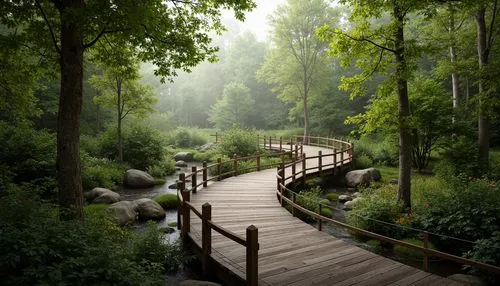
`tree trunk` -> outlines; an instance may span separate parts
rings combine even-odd
[[[303,136],[305,137],[310,135],[309,119],[308,100],[308,93],[309,89],[308,84],[308,80],[306,67],[304,67],[303,76],[304,94],[303,98],[304,112],[304,134]]]
[[[59,192],[60,218],[64,220],[83,220],[83,198],[79,150],[80,120],[82,105],[83,57],[84,48],[83,45],[83,30],[80,23],[68,14],[84,8],[84,0],[74,0],[72,1],[61,1],[59,8],[61,28],[60,36],[61,44],[61,56],[60,60],[61,74],[61,86],[59,102],[57,144],[57,173]]]
[[[398,200],[402,201],[405,208],[410,210],[411,206],[411,171],[412,159],[411,132],[408,123],[410,114],[409,105],[407,79],[408,71],[404,53],[405,53],[404,24],[404,14],[401,8],[397,5],[394,6],[394,16],[397,22],[397,26],[395,34],[395,59],[397,67],[397,91],[399,103],[398,105],[399,117],[399,177]]]
[[[118,141],[117,144],[118,152],[117,161],[119,162],[123,162],[123,148],[122,129],[122,115],[123,111],[122,106],[122,99],[121,95],[122,87],[122,83],[121,79],[118,75],[116,78],[117,88],[117,137]]]
[[[480,78],[478,86],[479,94],[478,131],[479,162],[479,165],[484,168],[489,165],[489,118],[487,117],[484,97],[485,97],[484,93],[487,91],[486,82],[486,75],[484,70],[488,63],[489,49],[487,41],[487,36],[485,16],[485,8],[481,7],[476,12],[477,40],[477,45],[479,64],[479,70]]]
[[[449,32],[453,39],[451,44],[449,48],[450,56],[450,61],[453,65],[456,61],[457,59],[456,48],[454,40],[455,26],[454,12],[451,2],[450,4],[450,11]],[[452,85],[453,105],[453,109],[457,109],[459,105],[460,95],[460,87],[459,76],[455,71],[451,73],[452,79]]]

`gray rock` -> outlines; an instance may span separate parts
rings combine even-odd
[[[465,285],[476,285],[480,286],[485,285],[489,285],[486,283],[478,277],[470,275],[460,274],[454,274],[447,277],[448,279],[456,281]]]
[[[216,143],[208,143],[206,144],[205,144],[197,148],[198,151],[203,152],[211,150],[216,149],[217,146]]]
[[[357,198],[361,196],[361,193],[360,192],[356,192],[351,195],[355,198]]]
[[[96,204],[112,204],[117,202],[120,201],[120,195],[117,193],[105,188],[95,188],[90,191],[85,193],[84,194],[85,199],[86,198],[88,202]]]
[[[186,162],[182,160],[178,160],[177,162],[176,160],[175,166],[178,167],[186,167],[188,166]]]
[[[344,204],[344,205],[343,209],[346,210],[350,210],[352,209],[354,205],[363,200],[363,198],[359,197],[357,197],[350,201],[346,201]]]
[[[166,214],[164,209],[156,202],[151,199],[147,198],[142,198],[144,199],[140,199],[133,201],[136,206],[136,210],[138,213],[138,218],[141,220],[158,220],[164,218]]]
[[[347,186],[350,187],[357,187],[363,185],[368,185],[372,181],[379,181],[381,178],[380,172],[374,168],[367,168],[369,169],[356,170],[348,172],[345,176]]]
[[[221,286],[220,284],[212,282],[207,281],[191,280],[184,280],[179,283],[179,286]]]
[[[179,152],[174,155],[174,160],[177,161],[181,160],[184,161],[188,162],[193,160],[193,154],[190,152]]]
[[[170,185],[169,184],[168,189],[177,189],[177,183],[175,183]]]
[[[128,201],[121,201],[112,204],[106,209],[106,213],[112,218],[121,226],[127,225],[127,224],[135,222],[137,214],[135,209],[136,207],[135,203]]]
[[[346,195],[340,195],[338,199],[340,201],[338,202],[344,203],[348,201],[350,201],[353,199],[350,196]]]
[[[149,174],[143,171],[138,170],[134,169],[130,169],[125,172],[124,179],[124,185],[131,188],[147,188],[152,187],[155,185],[155,181],[153,177]]]
[[[398,183],[398,179],[392,178],[391,178],[389,183],[392,185],[397,185]]]

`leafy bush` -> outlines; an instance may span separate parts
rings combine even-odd
[[[297,204],[302,207],[311,211],[316,212],[318,211],[319,205],[318,205],[320,201],[322,196],[322,192],[321,188],[316,186],[309,190],[304,190],[299,192],[296,199]],[[311,222],[316,221],[314,217],[304,213],[300,211],[296,211],[298,217],[303,220],[307,222]]]
[[[392,186],[384,186],[370,196],[366,196],[365,199],[360,201],[353,206],[353,210],[349,212],[347,219],[348,223],[360,228],[394,238],[400,238],[402,235],[401,231],[397,227],[385,224],[382,222],[387,222],[393,224],[397,221],[400,216],[400,212],[402,209],[402,205],[396,201],[396,187]]]
[[[33,193],[17,189],[12,191],[10,195],[0,200],[0,284],[6,285],[156,285],[164,283],[163,265],[142,252],[141,239],[155,239],[158,243],[162,243],[159,236],[150,237],[136,236],[130,232],[120,228],[109,221],[101,219],[97,216],[88,215],[84,223],[66,222],[58,220],[56,216],[57,211],[49,205],[41,203],[35,199]]]
[[[362,154],[354,157],[354,161],[355,169],[363,169],[368,168],[373,166],[373,162],[368,155],[364,154]]]
[[[222,142],[218,142],[217,149],[219,153],[228,157],[233,157],[235,153],[238,157],[244,157],[257,154],[259,152],[260,148],[259,148],[256,135],[252,132],[237,128],[233,128],[225,134],[221,141]]]
[[[123,175],[125,171],[129,168],[126,164],[120,163],[115,162],[108,159],[101,159],[92,157],[84,152],[81,153],[82,171],[82,183],[84,190],[89,190],[95,187],[101,187],[111,189],[115,188],[118,185],[123,181]]]
[[[10,183],[21,184],[28,183],[42,192],[48,195],[54,195],[56,187],[56,166],[55,162],[56,156],[56,135],[43,130],[39,131],[26,124],[12,125],[0,120],[0,140],[2,143],[0,146],[0,192]]]
[[[437,173],[444,178],[451,176],[463,175],[469,177],[480,177],[485,171],[478,164],[478,156],[479,152],[477,147],[477,143],[471,139],[473,137],[459,137],[451,142],[450,144],[443,146],[443,150],[441,153],[442,158],[436,169]]]
[[[152,166],[162,161],[165,156],[163,145],[163,139],[158,131],[146,126],[139,126],[137,125],[123,130],[123,160],[133,168],[144,170],[149,166]],[[109,159],[113,159],[117,158],[116,135],[116,130],[111,126],[105,133],[101,134],[100,140],[101,148],[101,155]]]
[[[396,145],[393,141],[394,139],[391,137],[369,136],[365,136],[355,142],[354,147],[354,160],[356,165],[360,164],[355,168],[365,168],[373,166],[374,164],[378,165],[391,166],[397,166],[398,162],[398,151]]]
[[[175,161],[170,159],[165,159],[158,162],[153,165],[146,168],[147,172],[151,175],[156,178],[162,178],[168,175],[175,173]]]
[[[467,258],[493,265],[500,266],[500,231],[496,231],[492,233],[491,237],[482,239],[476,241],[476,245],[469,251],[463,255]],[[482,276],[487,276],[493,282],[492,285],[496,285],[500,281],[500,277],[497,273],[497,277],[491,277],[491,273],[486,273],[478,269],[468,266],[471,272],[475,274],[479,274]]]
[[[177,195],[173,194],[166,194],[156,197],[154,200],[159,204],[165,209],[172,209],[177,207]]]
[[[332,209],[327,207],[323,206],[321,211],[321,215],[325,216],[326,217],[331,218],[333,216],[333,212]]]
[[[206,143],[205,138],[196,131],[181,127],[178,127],[169,137],[167,140],[168,144],[171,145],[182,148],[190,148],[202,145]]]

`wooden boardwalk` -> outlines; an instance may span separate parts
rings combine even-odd
[[[212,205],[212,220],[224,228],[244,237],[248,225],[255,225],[258,229],[258,241],[260,247],[258,253],[258,276],[260,285],[462,285],[454,281],[431,274],[378,255],[350,244],[318,230],[294,217],[285,209],[281,207],[276,194],[276,168],[245,174],[212,183],[191,196],[191,203],[201,212],[201,205],[207,202]],[[219,271],[214,274],[230,285],[236,283],[234,277],[241,278],[240,282],[245,280],[246,248],[212,230],[212,258],[214,263],[225,270],[225,276]],[[191,231],[188,236],[201,249],[201,221],[196,215],[190,215]],[[304,145],[304,153],[312,155],[322,151],[325,155],[332,150]],[[312,161],[307,163],[307,167],[316,164]],[[301,166],[295,166],[299,171]]]

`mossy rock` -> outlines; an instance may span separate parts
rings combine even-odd
[[[339,196],[339,194],[335,193],[331,192],[333,193],[329,193],[325,195],[325,198],[329,200],[330,201],[337,201]]]
[[[153,200],[162,206],[162,208],[166,210],[169,209],[173,209],[177,207],[177,195],[175,194],[165,194],[157,197]]]
[[[332,218],[333,214],[333,213],[332,209],[324,207],[322,207],[321,211],[321,215],[329,218]]]
[[[162,179],[155,179],[154,181],[154,185],[164,185],[166,182],[166,180]]]
[[[319,201],[320,204],[325,205],[329,205],[330,204],[330,200],[326,199],[323,199]]]
[[[395,245],[394,248],[395,253],[403,257],[416,260],[422,260],[424,256],[423,252],[419,250],[406,247],[406,246],[399,245]],[[402,239],[402,241],[418,246],[423,247],[423,241],[419,239],[413,238],[409,238],[405,239]],[[436,247],[430,242],[428,242],[428,248],[431,249],[436,250]]]

